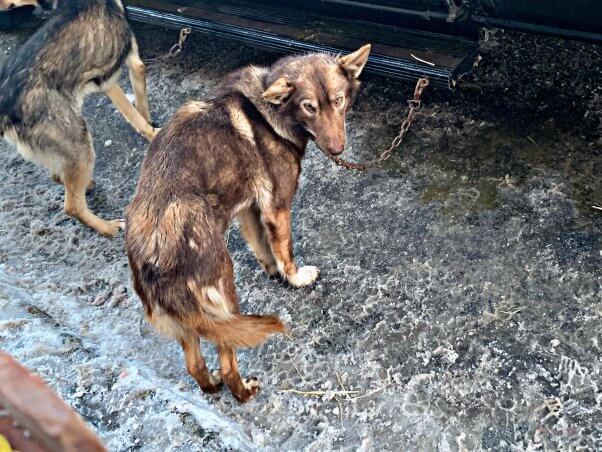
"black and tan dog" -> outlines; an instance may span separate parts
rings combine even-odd
[[[54,180],[63,184],[65,188],[64,212],[104,235],[113,236],[123,225],[123,220],[106,221],[93,214],[86,204],[86,190],[91,185],[95,158],[92,141],[81,113],[82,100],[90,92],[103,91],[132,126],[149,140],[156,134],[151,124],[146,89],[145,68],[139,56],[136,41],[128,24],[121,0],[57,0],[44,2],[44,6],[57,5],[54,14],[19,50],[8,59],[0,71],[0,132],[9,141],[16,145],[23,157],[47,168]],[[124,62],[128,65],[135,96],[137,108],[132,106],[117,83],[120,69]],[[0,8],[32,4],[27,0],[0,1]]]
[[[249,401],[260,388],[256,379],[241,380],[234,348],[259,345],[270,333],[285,333],[285,327],[276,316],[240,315],[233,274],[233,265],[222,236],[232,218],[237,217],[244,236],[260,263],[268,274],[280,273],[293,287],[311,285],[318,276],[318,268],[311,266],[298,267],[294,261],[291,231],[291,208],[307,143],[312,138],[322,149],[337,155],[345,147],[345,115],[359,86],[357,79],[368,58],[371,46],[367,45],[352,54],[338,58],[323,53],[282,59],[269,68],[247,67],[228,76],[209,99],[184,105],[150,144],[136,192],[127,214],[126,244],[135,289],[144,305],[146,317],[158,330],[178,340],[184,351],[187,369],[205,392],[217,392],[223,379],[238,401]],[[200,351],[199,336],[212,341],[218,346],[221,374],[209,374]]]

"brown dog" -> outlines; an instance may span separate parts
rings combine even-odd
[[[234,216],[238,219],[243,235],[265,271],[271,275],[278,272],[294,287],[312,284],[318,276],[318,268],[310,266],[298,268],[294,261],[291,233],[291,209],[306,146],[309,139],[328,152],[339,155],[345,147],[345,115],[359,86],[357,79],[368,58],[370,46],[366,45],[352,54],[338,58],[325,54],[312,54],[281,59],[270,68],[247,67],[228,76],[212,96],[204,101],[188,103],[179,110],[152,142],[142,170],[136,193],[127,213],[126,244],[135,289],[144,304],[147,319],[160,331],[178,339],[184,351],[187,369],[205,392],[217,392],[223,380],[241,403],[250,400],[260,388],[257,379],[241,380],[234,348],[261,344],[270,333],[285,333],[285,327],[276,316],[240,315],[233,275],[233,266],[222,236]],[[218,347],[221,374],[209,374],[200,352],[199,336],[215,343]]]

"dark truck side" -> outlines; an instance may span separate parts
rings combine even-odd
[[[508,28],[594,42],[602,42],[602,0],[585,0],[578,2],[558,0],[397,0],[360,1],[356,0],[290,0],[286,2],[270,0],[247,1],[179,0],[125,0],[131,19],[175,27],[189,27],[196,31],[238,39],[248,44],[275,49],[283,52],[322,51],[338,52],[356,48],[367,42],[373,43],[373,51],[366,70],[385,75],[406,78],[428,76],[432,83],[446,86],[471,69],[476,53],[479,28],[484,26]]]
[[[349,50],[368,42],[373,43],[373,51],[366,69],[383,75],[408,78],[427,75],[433,84],[447,86],[472,68],[477,48],[479,27],[499,27],[602,43],[602,0],[582,0],[575,2],[564,0],[382,0],[372,1],[350,0],[290,0],[286,1],[266,0],[124,0],[130,19],[178,28],[190,27],[194,31],[238,39],[250,45],[270,48],[287,53],[309,51],[323,51],[338,52]],[[27,15],[17,9],[0,14],[0,28]]]

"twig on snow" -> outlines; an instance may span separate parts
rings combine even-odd
[[[356,394],[361,391],[325,391],[319,390],[307,391],[303,391],[289,388],[285,388],[278,391],[280,393],[292,393],[305,396],[316,396],[320,397],[327,394],[331,394],[336,397],[337,396],[352,394]]]
[[[390,381],[387,384],[373,390],[369,392],[353,398],[350,400],[354,401],[365,397],[368,397],[382,391],[390,386],[394,383]]]
[[[346,392],[347,391],[338,372],[335,373],[335,374],[340,385],[342,390]]]

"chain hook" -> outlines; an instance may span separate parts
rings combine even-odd
[[[184,28],[179,31],[181,32],[180,33],[178,43],[177,43],[171,47],[170,51],[168,52],[168,56],[172,58],[177,56],[183,50],[183,46],[186,41],[188,36],[191,32],[191,28]]]
[[[170,58],[174,58],[179,55],[182,51],[185,43],[188,37],[191,33],[191,28],[184,28],[180,30],[178,42],[171,47],[169,51],[165,55],[150,59],[147,61],[155,61]]]

